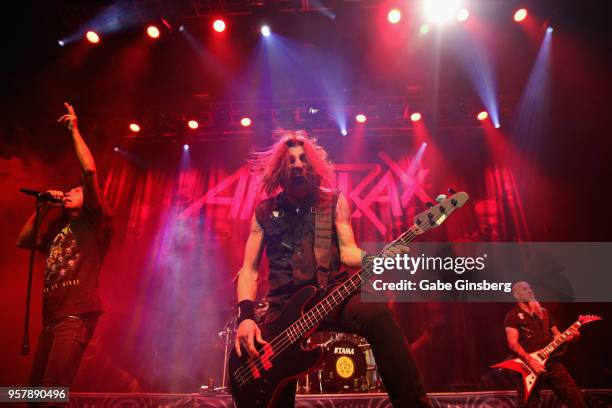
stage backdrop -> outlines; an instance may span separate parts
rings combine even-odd
[[[232,279],[239,270],[253,209],[261,197],[247,163],[250,150],[270,142],[266,138],[198,143],[186,152],[175,144],[160,146],[136,146],[115,152],[96,151],[103,192],[114,213],[115,236],[102,272],[101,290],[106,310],[87,351],[73,390],[85,391],[120,391],[192,392],[213,377],[216,385],[220,383],[224,348],[219,335],[234,314],[235,297]],[[551,181],[496,130],[441,134],[434,144],[424,128],[414,135],[372,137],[362,134],[320,140],[329,151],[336,170],[333,184],[347,196],[358,242],[391,240],[410,226],[414,215],[449,187],[469,192],[472,201],[446,224],[422,238],[428,241],[523,241],[548,239],[553,221],[549,210],[539,204],[552,201]],[[488,371],[487,367],[507,356],[502,323],[510,304],[404,303],[391,306],[412,345],[429,391],[504,387],[511,382]],[[32,358],[19,356],[26,282],[27,252],[14,248],[14,239],[31,210],[29,198],[16,195],[18,186],[44,189],[54,187],[65,188],[78,179],[78,167],[68,148],[64,160],[23,159],[18,157],[3,160],[2,256],[0,378],[0,385],[25,385]],[[594,358],[605,342],[585,339],[590,348],[574,369],[579,380],[596,383],[604,364]],[[35,270],[31,343],[34,348],[40,325],[42,256],[38,256]],[[577,305],[562,305],[554,309],[562,326],[572,321]],[[261,270],[260,299],[266,294],[265,267]],[[570,352],[569,363],[577,359]]]

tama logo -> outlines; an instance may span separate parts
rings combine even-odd
[[[334,354],[348,354],[353,355],[355,354],[355,350],[353,348],[335,347],[334,352]]]

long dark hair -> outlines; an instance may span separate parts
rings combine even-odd
[[[267,149],[262,151],[252,153],[251,165],[254,172],[259,178],[260,189],[269,196],[275,194],[279,189],[286,188],[290,177],[290,164],[288,154],[288,148],[296,146],[303,146],[310,172],[319,187],[329,187],[333,170],[333,166],[328,159],[327,153],[317,142],[315,138],[309,138],[306,132],[301,130],[295,131],[280,130],[275,133],[280,139]]]

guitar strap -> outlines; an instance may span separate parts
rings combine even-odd
[[[315,213],[315,232],[314,251],[317,267],[317,279],[320,289],[326,290],[329,279],[332,237],[333,231],[333,211],[332,207],[333,199],[333,191],[324,191],[321,195],[318,205],[310,209]]]

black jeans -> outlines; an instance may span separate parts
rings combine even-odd
[[[561,362],[554,360],[546,364],[546,372],[541,375],[536,384],[526,404],[522,405],[524,396],[522,382],[519,384],[517,396],[519,401],[519,406],[523,406],[527,408],[538,408],[540,399],[540,390],[544,384],[547,384],[561,401],[570,408],[586,408],[587,406],[580,390],[569,373]]]
[[[89,342],[97,325],[98,315],[67,316],[43,326],[39,339],[35,355],[29,383],[31,387],[69,387],[75,377],[85,349]]]
[[[356,293],[343,304],[340,309],[326,318],[318,329],[322,331],[338,331],[356,334],[363,337],[370,343],[379,372],[394,407],[402,408],[419,407],[431,407],[430,403],[422,386],[421,381],[406,340],[386,304],[376,303],[361,303],[360,293]],[[276,406],[280,408],[293,407],[295,403],[296,381],[291,381],[283,389]],[[267,321],[279,312],[270,309]]]

